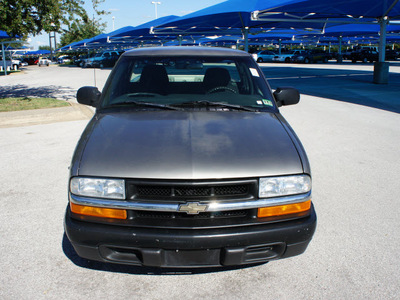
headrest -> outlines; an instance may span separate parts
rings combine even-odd
[[[211,89],[220,86],[227,86],[230,81],[231,78],[228,70],[224,68],[220,68],[216,67],[217,68],[211,68],[207,69],[203,80],[204,85],[207,89]]]

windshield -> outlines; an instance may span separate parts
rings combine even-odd
[[[119,105],[142,102],[174,106],[181,105],[185,107],[188,103],[205,104],[215,103],[251,107],[259,110],[275,108],[271,92],[257,66],[251,57],[236,57],[227,59],[223,57],[165,57],[124,56],[120,61],[111,74],[103,93],[102,108]]]

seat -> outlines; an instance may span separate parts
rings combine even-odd
[[[220,68],[216,67],[214,68],[210,68],[206,70],[203,81],[204,89],[206,93],[211,91],[217,87],[227,87],[230,82],[231,78],[228,70],[224,68]]]
[[[141,75],[139,82],[140,82],[141,90],[143,92],[151,93],[155,93],[163,95],[167,95],[169,88],[169,80],[167,72],[164,66],[160,65],[146,65],[143,69]]]

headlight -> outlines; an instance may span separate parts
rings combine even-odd
[[[70,185],[70,189],[71,193],[76,195],[83,196],[104,198],[117,199],[125,199],[125,184],[124,180],[112,179],[86,178],[75,177],[71,179]]]
[[[264,178],[260,178],[259,183],[259,197],[261,198],[276,197],[290,195],[300,194],[309,192],[311,189],[311,178],[307,175],[296,175],[292,176],[272,177]]]

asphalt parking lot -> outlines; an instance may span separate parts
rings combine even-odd
[[[372,84],[372,64],[310,65],[262,64],[263,70],[273,88],[290,85],[299,88],[303,97],[298,105],[281,108],[282,113],[299,136],[308,154],[313,172],[313,200],[318,216],[317,230],[306,252],[300,256],[256,266],[224,270],[214,269],[168,270],[90,263],[78,257],[64,237],[63,218],[67,202],[68,168],[75,145],[88,120],[87,114],[75,119],[59,117],[58,122],[31,125],[21,123],[0,128],[0,165],[2,172],[0,183],[1,206],[0,215],[0,299],[7,299],[213,299],[400,299],[400,260],[398,256],[400,219],[398,173],[400,169],[400,63],[391,64],[389,85],[376,85]],[[48,68],[28,67],[23,73],[0,77],[0,95],[50,96],[72,101],[78,87],[85,85],[96,85],[102,87],[110,70],[98,70],[52,66]],[[11,115],[0,114],[0,119]]]

